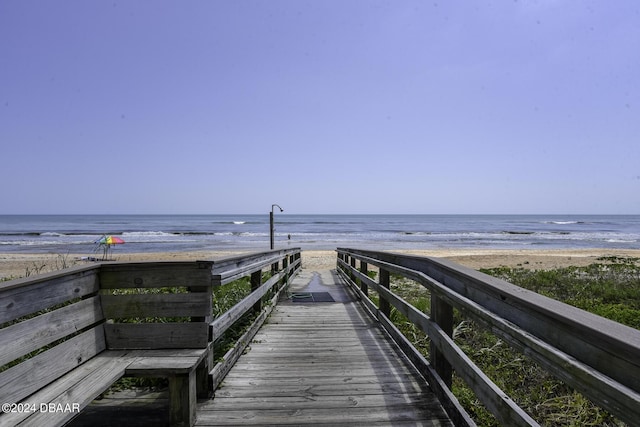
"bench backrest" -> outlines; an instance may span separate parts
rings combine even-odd
[[[100,280],[102,307],[107,320],[105,326],[107,349],[145,349],[206,348],[209,340],[209,325],[212,315],[212,301],[211,262],[172,262],[104,264],[100,271]]]
[[[212,319],[211,262],[157,263],[108,263],[68,269],[31,278],[17,279],[0,284],[0,402],[17,402],[62,376],[106,349],[139,349],[206,348],[209,340],[209,325]]]
[[[98,266],[74,268],[55,273],[10,281],[0,285],[0,402],[17,402],[85,362],[106,348],[102,326],[104,318],[100,304],[98,273]]]

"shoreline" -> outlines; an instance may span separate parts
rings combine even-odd
[[[593,248],[591,249],[553,249],[549,250],[531,249],[475,249],[395,250],[384,251],[409,255],[444,258],[473,269],[504,267],[518,267],[541,270],[575,266],[584,266],[598,262],[599,257],[623,257],[640,258],[640,249],[617,249]],[[24,277],[27,273],[34,274],[49,272],[67,266],[81,265],[89,261],[81,259],[87,255],[73,254],[60,255],[54,254],[0,253],[0,279]],[[176,261],[188,261],[218,259],[254,252],[249,250],[220,250],[218,251],[200,251],[137,253],[112,253],[114,260],[122,262]],[[327,270],[334,269],[336,264],[336,250],[302,250],[303,267],[312,270]]]

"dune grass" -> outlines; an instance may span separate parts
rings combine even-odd
[[[454,340],[473,361],[504,391],[520,406],[542,425],[549,426],[623,426],[626,425],[592,403],[585,397],[548,373],[534,362],[512,348],[494,335],[454,311]],[[522,287],[640,330],[640,260],[636,258],[605,257],[586,267],[571,267],[549,270],[536,270],[526,269],[521,266],[514,268],[504,267],[480,270],[485,273]],[[498,422],[483,406],[462,380],[454,374],[453,391],[463,406],[480,426],[499,426]],[[417,283],[395,275],[392,279],[392,290],[428,314],[430,305],[429,293]],[[394,309],[391,318],[423,354],[429,355],[429,338]]]

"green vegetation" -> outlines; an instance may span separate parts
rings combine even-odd
[[[640,272],[639,259],[633,258],[604,257],[597,260],[607,262],[592,264],[586,267],[570,267],[552,270],[540,271],[521,269],[497,268],[480,271],[490,275],[501,278],[522,287],[629,326],[640,329]]]
[[[215,318],[225,313],[244,298],[251,292],[250,277],[245,277],[225,285],[214,287],[213,292],[213,317]],[[221,358],[236,342],[249,326],[255,317],[254,313],[249,312],[239,320],[219,339],[214,344],[215,356]],[[164,378],[125,377],[121,379],[112,386],[109,391],[115,391],[133,388],[147,388],[155,390],[167,387],[168,381]],[[139,322],[176,321],[188,321],[188,318],[166,318],[162,319],[154,318],[150,319],[128,319],[128,321]],[[177,293],[187,291],[182,288],[166,288],[164,289],[144,289],[148,292],[162,292]],[[270,277],[271,273],[263,273],[263,283]],[[133,290],[127,289],[118,292],[129,292]],[[140,293],[140,289],[134,293]]]
[[[215,318],[225,313],[244,298],[251,293],[250,277],[245,277],[223,286],[218,287],[214,290],[213,307],[213,316]],[[256,317],[255,313],[249,311],[218,339],[214,344],[214,353],[215,361],[219,361],[224,356],[227,351],[231,349]],[[263,273],[263,282],[266,280]]]
[[[504,391],[520,406],[542,425],[549,426],[625,426],[623,423],[593,404],[585,397],[551,375],[488,331],[483,329],[454,310],[454,340],[473,361]],[[605,257],[586,267],[571,267],[549,270],[536,270],[501,267],[481,271],[514,284],[640,330],[640,261],[635,258]],[[453,390],[461,403],[480,426],[499,426],[498,422],[483,406],[460,378],[454,375]],[[418,283],[396,276],[391,276],[391,289],[418,308],[428,313],[430,309],[430,293]],[[394,309],[391,314],[393,321],[424,355],[428,356],[430,339]]]

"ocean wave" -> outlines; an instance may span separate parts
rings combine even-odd
[[[39,234],[41,235],[39,236],[48,237],[61,237],[67,235],[63,233],[53,232],[44,232]]]
[[[248,237],[255,236],[264,236],[269,234],[267,233],[260,233],[241,231],[227,231],[223,232],[220,232],[212,233],[212,236],[250,236]]]
[[[388,232],[404,235],[423,236],[428,236],[433,234],[435,234],[431,232],[419,231],[390,231]]]
[[[121,235],[124,237],[139,237],[160,236],[174,236],[178,234],[174,233],[170,233],[161,231],[135,231],[133,232],[123,232]]]
[[[268,224],[268,220],[262,221],[237,220],[223,220],[219,221],[212,221],[208,224],[232,225],[230,224],[239,225],[244,224],[249,225]]]
[[[361,222],[357,221],[350,221],[336,220],[332,221],[328,220],[330,221],[311,221],[310,224],[327,225],[332,225],[337,224],[341,225],[346,224],[361,224]],[[303,222],[298,223],[292,222],[288,222],[288,221],[285,223],[298,224],[307,224]]]
[[[12,241],[0,241],[0,245],[5,246],[30,247],[46,246],[75,245],[87,245],[93,243],[88,241],[73,241],[51,240],[16,240]]]
[[[585,222],[579,221],[565,220],[567,221],[545,221],[542,223],[546,224],[565,225],[578,224],[582,224]]]

